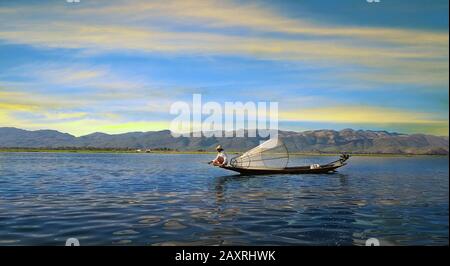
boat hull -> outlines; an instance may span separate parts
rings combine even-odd
[[[221,168],[232,171],[237,172],[242,175],[262,175],[285,174],[323,174],[336,172],[336,169],[346,165],[346,160],[350,157],[347,155],[342,155],[340,159],[336,161],[321,166],[317,168],[312,168],[309,166],[289,167],[278,169],[262,168],[258,169],[254,168],[244,168],[236,167],[228,165]]]
[[[239,168],[228,166],[226,166],[222,168],[229,170],[240,173],[242,175],[253,175],[276,174],[319,174],[330,173],[335,172],[337,168],[341,167],[341,166],[319,167],[321,168],[311,169],[308,167],[291,167],[280,169],[249,169]]]

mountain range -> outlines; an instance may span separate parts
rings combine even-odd
[[[201,150],[214,151],[215,146],[220,144],[230,151],[244,151],[256,146],[262,138],[256,137],[209,137],[172,137],[170,130],[143,132],[135,132],[116,134],[95,133],[79,137],[53,130],[41,130],[31,131],[9,127],[0,127],[0,148],[102,148],[125,149],[167,149],[185,151],[194,151]],[[362,130],[345,129],[340,131],[332,130],[319,130],[298,132],[290,131],[280,131],[279,135],[283,140],[290,152],[316,152],[331,153],[338,152],[382,154],[449,154],[449,141],[448,136],[437,136],[421,134],[403,134],[384,131]]]

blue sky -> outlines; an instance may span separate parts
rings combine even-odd
[[[0,125],[32,129],[48,128],[79,135],[100,131],[112,133],[166,129],[172,117],[169,113],[170,104],[180,100],[189,101],[194,93],[201,93],[205,100],[223,101],[278,101],[280,110],[280,128],[289,130],[332,129],[353,128],[448,135],[449,40],[448,29],[448,1],[383,0],[379,3],[369,3],[363,0],[321,1],[95,1],[82,0],[78,3],[68,3],[63,0],[48,1],[0,1]]]

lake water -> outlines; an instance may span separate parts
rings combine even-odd
[[[351,157],[348,165],[335,174],[321,175],[279,175],[251,177],[239,177],[230,172],[205,164],[214,155],[116,154],[39,153],[0,153],[0,245],[64,245],[67,238],[76,237],[82,245],[364,245],[367,238],[375,237],[384,245],[448,245],[449,227],[449,170],[448,157]],[[290,158],[293,164],[325,163],[336,158],[319,156],[306,160],[301,157]]]

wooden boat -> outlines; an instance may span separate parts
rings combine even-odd
[[[324,165],[316,166],[318,167],[304,166],[293,167],[275,168],[263,168],[237,167],[229,165],[221,167],[222,168],[240,173],[242,175],[253,175],[276,174],[322,174],[336,172],[336,169],[346,165],[346,161],[351,157],[347,154],[342,154],[339,160],[337,160]]]
[[[317,174],[330,173],[334,172],[339,168],[345,165],[350,156],[347,154],[342,154],[339,159],[324,165],[315,164],[307,166],[302,166],[288,167],[289,157],[289,152],[286,146],[280,138],[272,138],[248,151],[238,156],[231,159],[229,164],[224,166],[220,166],[221,168],[239,173],[242,175],[252,175],[275,174]]]

